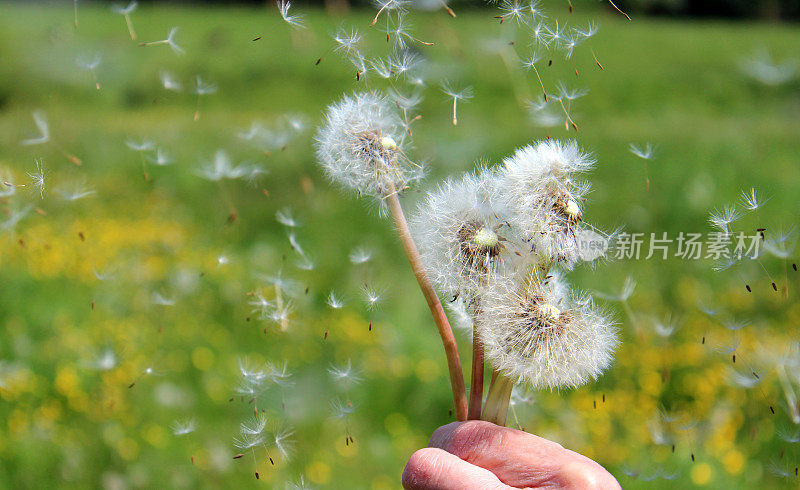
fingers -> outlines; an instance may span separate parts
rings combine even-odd
[[[620,489],[619,485],[612,475],[597,463],[554,442],[527,433],[481,421],[470,421],[449,424],[438,429],[431,438],[430,446],[440,448],[472,464],[489,470],[497,476],[500,481],[513,487],[527,487],[554,486],[562,488],[603,489]]]
[[[504,484],[493,474],[488,470],[471,464],[450,453],[438,448],[426,448],[416,451],[410,458],[404,470],[402,477],[402,483],[405,490],[463,490],[467,489],[482,490],[508,490],[512,488]]]

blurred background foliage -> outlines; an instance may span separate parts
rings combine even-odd
[[[388,222],[370,205],[329,186],[314,164],[313,131],[325,106],[346,92],[373,87],[332,53],[330,36],[340,24],[358,26],[378,53],[386,40],[366,28],[375,12],[356,8],[345,15],[299,6],[308,29],[290,29],[271,6],[193,8],[145,3],[131,16],[140,41],[159,40],[175,25],[183,57],[164,46],[141,47],[129,38],[124,19],[99,3],[79,2],[79,27],[73,27],[72,1],[56,4],[10,3],[0,5],[0,176],[5,184],[0,210],[0,486],[14,488],[282,487],[298,480],[323,488],[397,488],[406,459],[438,426],[452,420],[444,356],[422,298]],[[707,215],[753,186],[772,199],[742,229],[790,230],[798,220],[800,81],[765,85],[742,71],[742,62],[764,48],[776,60],[797,59],[800,33],[794,24],[679,21],[635,16],[631,23],[601,2],[575,2],[572,15],[564,2],[553,1],[546,8],[575,25],[594,19],[602,28],[590,47],[540,70],[548,90],[559,80],[591,90],[572,107],[581,130],[537,126],[516,100],[504,61],[484,48],[502,30],[490,9],[414,12],[415,35],[437,45],[419,48],[432,73],[415,129],[413,157],[431,164],[424,188],[485,162],[492,164],[534,139],[575,137],[599,159],[584,219],[604,229],[624,225],[628,232],[708,232]],[[600,461],[627,487],[794,488],[800,453],[790,391],[798,385],[793,373],[780,383],[798,340],[798,278],[791,255],[716,273],[709,261],[655,260],[622,261],[574,271],[569,278],[582,289],[616,295],[629,276],[638,284],[627,302],[608,302],[621,322],[622,342],[615,365],[597,382],[572,391],[531,393],[531,401],[514,406],[511,422]],[[269,462],[263,453],[234,460],[233,438],[255,405],[236,392],[239,359],[287,364],[292,384],[274,387],[258,404],[271,418],[294,427],[295,454]],[[261,166],[269,172],[255,182],[203,179],[200,174],[222,148],[232,160]],[[253,298],[274,299],[277,275],[294,306],[285,329],[258,314]],[[475,98],[460,108],[458,127],[450,124],[450,105],[436,84],[445,74],[475,87]],[[287,138],[275,147],[258,147],[239,137],[256,120]],[[125,143],[149,140],[172,155],[173,165],[154,165]],[[361,382],[344,393],[326,370],[349,361],[360,370]],[[23,147],[20,142],[37,134],[32,111],[43,111],[50,125],[51,142]],[[339,399],[356,407],[347,424],[356,443],[346,443],[344,421],[331,418],[330,402]],[[381,309],[368,311],[360,297],[362,284],[387,288]],[[627,151],[630,143],[657,145],[646,179],[643,162]],[[300,256],[286,238],[290,231],[315,264],[313,271],[297,267]],[[693,2],[625,4],[633,9],[689,9]],[[94,77],[76,65],[77,57],[102,56]],[[43,161],[46,186],[42,195],[32,186],[36,159]],[[357,246],[373,251],[371,261],[356,266],[348,257]],[[201,97],[191,92],[198,75],[219,89]],[[275,219],[287,207],[302,226],[289,230]],[[158,76],[168,69],[184,90],[166,91]],[[195,419],[196,431],[174,436],[175,421]],[[668,335],[658,328],[670,314],[680,328]],[[738,330],[711,308],[750,323]],[[423,194],[415,189],[403,198],[409,211]],[[332,310],[326,302],[333,290],[346,307]],[[68,200],[76,188],[95,192],[82,199]]]

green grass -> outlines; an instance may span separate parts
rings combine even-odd
[[[79,29],[72,28],[72,9],[4,4],[0,23],[0,164],[20,183],[38,157],[46,162],[49,186],[43,200],[24,189],[0,203],[0,211],[27,205],[39,207],[12,231],[0,231],[0,358],[20,368],[0,395],[0,487],[88,487],[124,479],[132,486],[227,488],[255,484],[251,456],[232,461],[231,439],[253,407],[232,397],[239,356],[288,362],[295,375],[283,409],[277,390],[262,408],[296,426],[297,455],[273,468],[260,454],[261,480],[277,488],[301,475],[326,488],[396,488],[404,462],[437,426],[452,420],[444,359],[425,306],[388,222],[370,205],[331,187],[315,166],[311,129],[268,157],[235,137],[256,118],[270,125],[287,112],[304,114],[313,129],[326,105],[346,92],[381,85],[356,83],[353,72],[330,48],[330,34],[343,22],[367,28],[370,12],[354,12],[345,18],[307,11],[308,30],[290,31],[273,10],[143,8],[133,15],[140,41],[162,39],[171,26],[180,26],[178,40],[188,53],[178,58],[165,46],[142,48],[128,38],[123,18],[95,5],[81,7]],[[752,185],[772,196],[763,218],[769,228],[798,216],[800,87],[764,88],[742,77],[736,63],[762,45],[778,59],[796,54],[800,30],[789,25],[625,19],[593,8],[578,8],[571,22],[596,18],[602,31],[590,44],[605,69],[600,70],[585,46],[568,62],[558,55],[540,72],[549,90],[559,80],[591,91],[574,106],[579,133],[535,127],[518,105],[503,61],[480,47],[500,30],[489,11],[464,11],[455,20],[441,13],[414,13],[417,37],[437,44],[419,49],[431,60],[432,74],[415,128],[413,157],[431,164],[425,188],[485,161],[494,165],[520,145],[546,137],[575,137],[599,158],[585,219],[603,228],[650,232],[708,231],[707,214]],[[640,336],[622,312],[623,342],[618,363],[601,381],[570,393],[537,393],[534,407],[519,415],[526,428],[598,459],[628,487],[649,485],[623,475],[622,467],[661,466],[678,471],[681,488],[705,482],[711,488],[791,485],[768,475],[767,464],[783,448],[773,430],[787,420],[773,375],[759,391],[735,392],[718,376],[724,359],[697,339],[716,328],[694,310],[695,301],[712,298],[753,319],[759,334],[771,339],[794,334],[800,312],[793,302],[774,302],[756,269],[744,271],[759,287],[752,299],[734,274],[713,274],[707,262],[620,261],[570,275],[582,289],[612,291],[630,274],[640,283],[631,302],[640,320],[672,310],[690,315],[663,363],[660,345],[651,333]],[[287,333],[251,316],[247,292],[266,285],[263,277],[281,270],[298,281],[297,312]],[[324,370],[349,358],[363,367],[364,381],[349,394],[357,408],[352,423],[355,446],[345,445],[342,423],[328,418],[328,402],[338,394]],[[256,187],[237,182],[219,186],[197,177],[197,170],[222,147],[235,159],[264,163],[270,172]],[[652,444],[646,427],[657,406],[690,411],[703,427],[681,438],[676,452]],[[275,212],[289,205],[303,223],[296,235],[318,263],[314,272],[300,272]],[[175,73],[188,89],[196,73],[218,85],[219,91],[200,100],[200,121],[193,121],[196,99],[188,90],[175,94],[162,89],[157,74],[165,68]],[[475,87],[475,98],[459,108],[459,126],[450,125],[449,105],[436,86],[437,73],[445,73]],[[175,166],[149,167],[150,181],[144,182],[139,158],[124,141],[149,137],[173,153]],[[34,130],[31,110],[46,111],[54,141],[84,162],[73,166],[54,145],[19,146]],[[366,281],[390,287],[383,310],[370,314],[357,305],[359,286]],[[83,177],[98,195],[66,204],[52,189]],[[100,92],[74,62],[79,53],[101,51]],[[628,152],[629,142],[657,144],[647,190],[643,165]],[[118,353],[119,367],[104,373],[86,368],[86,361],[108,346]],[[347,260],[350,249],[368,243],[377,253],[369,266],[356,268]],[[199,430],[180,439],[168,433],[173,419],[196,416]],[[324,302],[331,289],[347,297],[351,307],[332,313]],[[151,294],[161,291],[178,297],[175,307],[154,307]],[[644,386],[669,365],[672,378],[652,393]],[[715,441],[729,425],[735,433],[733,447]],[[740,472],[729,470],[733,448],[745,459]],[[377,54],[384,50],[380,32],[371,32],[370,46]],[[151,361],[162,371],[159,376],[136,378]],[[602,392],[609,394],[608,409],[591,409]],[[108,269],[113,278],[98,282],[91,269]],[[404,199],[409,210],[422,194],[413,190]],[[226,267],[215,264],[220,253],[232,258]],[[769,403],[779,412],[774,418],[764,415]],[[741,354],[756,364],[755,348]],[[714,391],[700,389],[707,378]]]

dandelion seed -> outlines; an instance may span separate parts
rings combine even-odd
[[[342,420],[345,429],[346,441],[348,445],[351,439],[350,417],[355,409],[354,405],[352,403],[344,402],[337,398],[330,401],[331,418]]]
[[[643,146],[638,146],[632,143],[629,146],[629,151],[636,156],[640,158],[645,160],[649,160],[653,159],[654,155],[654,148],[652,144],[648,143]]]
[[[20,144],[24,146],[35,145],[46,143],[50,140],[50,136],[49,125],[43,112],[39,111],[34,111],[32,114],[33,118],[40,135],[36,137],[23,140]]]
[[[351,251],[349,255],[349,259],[352,263],[357,265],[366,263],[371,260],[372,256],[372,252],[368,249],[364,247],[357,247]]]
[[[287,483],[286,490],[309,490],[314,488],[306,483],[302,475],[297,481]]]
[[[90,58],[86,57],[79,57],[77,61],[78,66],[83,69],[89,71],[91,74],[97,90],[100,90],[101,88],[96,72],[96,68],[100,65],[101,60],[101,56],[98,52],[97,54]]]
[[[240,434],[242,436],[234,437],[233,442],[234,447],[239,449],[245,451],[264,445],[265,439],[263,435],[259,434]]]
[[[265,298],[260,292],[255,294],[252,300],[248,301],[248,304],[253,307],[252,313],[257,313],[261,319],[269,318],[268,317],[271,311],[274,306],[274,303],[265,299]]]
[[[561,41],[560,46],[565,52],[565,59],[571,59],[575,48],[585,39],[574,34],[569,35],[565,35]]]
[[[571,102],[587,94],[589,89],[568,89],[560,80],[557,85],[557,93],[550,95],[552,99],[559,102],[566,117],[565,126],[568,130],[570,126],[577,131],[578,127],[571,116],[570,111]]]
[[[132,139],[125,140],[128,147],[130,149],[137,152],[147,152],[151,151],[155,149],[155,144],[151,141],[146,139],[141,142],[138,142]]]
[[[336,297],[334,291],[331,291],[327,299],[327,304],[333,309],[340,309],[344,306],[344,302],[340,299]]]
[[[257,436],[264,432],[268,424],[269,420],[266,414],[262,412],[260,412],[247,421],[240,424],[240,432],[242,435]]]
[[[153,304],[161,306],[175,306],[175,300],[164,296],[158,292],[154,292],[152,296],[152,300]]]
[[[728,379],[731,385],[746,389],[749,389],[754,387],[760,383],[761,379],[756,377],[751,373],[744,373],[731,368],[728,368]]]
[[[531,27],[531,36],[535,44],[546,48],[550,45],[551,41],[550,42],[549,31],[546,25],[542,22],[538,22],[536,25]]]
[[[330,368],[328,368],[328,372],[336,383],[340,384],[345,390],[349,390],[353,386],[359,383],[361,380],[359,371],[352,367],[351,361],[349,358],[343,365],[337,366],[332,364]]]
[[[606,294],[595,292],[595,295],[602,298],[607,300],[612,301],[626,302],[630,297],[634,291],[637,283],[632,276],[627,276],[623,286],[618,294]]]
[[[163,87],[167,90],[178,92],[182,90],[182,84],[174,78],[174,75],[167,71],[160,71],[160,80]]]
[[[572,27],[573,33],[578,36],[584,39],[588,39],[592,37],[597,33],[599,29],[596,23],[592,21],[590,21],[585,28]]]
[[[162,40],[143,43],[138,44],[141,46],[150,46],[162,44],[167,44],[176,54],[180,55],[185,54],[185,50],[182,49],[176,42],[174,38],[178,30],[178,27],[172,27],[169,32],[167,38]]]
[[[164,166],[171,165],[174,161],[166,151],[161,148],[156,148],[156,152],[154,156],[148,158],[149,161],[156,165],[160,166]]]
[[[274,446],[286,461],[295,453],[295,444],[292,438],[295,432],[294,429],[288,426],[284,426],[275,431],[272,438]]]
[[[452,118],[453,125],[457,125],[458,121],[457,116],[457,105],[458,101],[465,102],[473,97],[473,89],[469,86],[459,90],[455,89],[447,80],[442,83],[442,90],[453,102],[453,120]]]
[[[776,432],[781,439],[786,442],[794,444],[800,443],[800,428],[790,428],[780,427]]]
[[[798,63],[794,60],[788,60],[781,63],[774,62],[767,50],[762,49],[749,58],[742,60],[739,64],[740,70],[751,79],[768,86],[780,86],[786,84],[796,78],[800,70],[798,70]]]
[[[741,201],[744,208],[751,211],[756,211],[767,202],[770,198],[761,199],[757,196],[755,188],[752,188],[748,191],[743,190],[741,194]]]
[[[334,50],[343,54],[348,57],[359,52],[359,44],[361,43],[362,37],[356,29],[348,31],[343,28],[339,28],[333,38],[336,44],[335,45]]]
[[[669,314],[662,320],[656,320],[654,323],[654,329],[659,336],[666,338],[671,336],[680,329],[684,321],[681,317],[675,317],[671,314]]]
[[[289,11],[291,6],[290,2],[286,0],[276,0],[277,5],[281,16],[284,21],[290,25],[299,28],[305,28],[301,15],[289,15]]]
[[[87,362],[86,364],[88,368],[104,371],[108,371],[115,368],[117,365],[117,356],[111,348],[107,348],[96,358]]]
[[[27,175],[31,180],[31,184],[32,188],[36,190],[40,194],[40,198],[43,199],[46,185],[46,173],[43,161],[37,159],[35,162],[36,171],[32,172],[28,172]]]
[[[373,2],[379,9],[376,15],[370,24],[370,26],[374,26],[377,22],[379,17],[382,12],[386,11],[388,17],[393,12],[400,14],[406,12],[409,2],[408,0],[373,0]],[[387,20],[387,26],[388,24],[388,18]]]
[[[291,212],[290,208],[286,207],[276,212],[276,220],[281,224],[288,227],[292,228],[299,227],[300,223],[293,218]]]
[[[200,104],[200,100],[201,96],[213,94],[217,92],[217,86],[211,83],[207,82],[202,79],[200,75],[196,75],[195,80],[195,94],[197,95],[196,110],[194,115],[194,119],[196,122],[199,118]]]
[[[517,0],[504,0],[500,3],[499,10],[503,13],[495,17],[500,19],[501,22],[510,21],[514,21],[519,25],[525,21],[525,15],[530,12],[529,6],[525,6]]]
[[[742,217],[742,212],[731,206],[726,206],[721,209],[716,210],[710,214],[709,220],[710,224],[725,233],[729,233],[729,225],[736,221]]]
[[[96,191],[87,188],[85,181],[76,182],[69,188],[65,188],[57,189],[56,192],[65,200],[70,201],[74,201],[96,195]]]
[[[729,330],[735,331],[740,330],[745,327],[749,326],[752,323],[748,320],[744,320],[740,319],[738,320],[732,317],[723,321],[724,326]]]
[[[254,172],[257,174],[264,171],[258,166],[245,163],[234,165],[229,156],[224,150],[219,150],[215,153],[213,161],[206,165],[200,170],[199,175],[204,178],[211,181],[220,181],[226,179],[231,180],[251,178]]]
[[[112,8],[115,12],[124,16],[129,33],[132,40],[136,40],[136,34],[132,22],[130,15],[137,7],[139,3],[135,0],[132,0],[125,8],[120,5],[113,5]]]
[[[394,26],[391,30],[391,33],[394,37],[394,42],[396,49],[401,50],[405,52],[408,46],[407,41],[415,42],[427,46],[431,46],[435,43],[422,41],[421,39],[415,37],[410,34],[412,25],[406,20],[404,12],[398,15],[398,16]],[[390,35],[387,24],[387,42]]]
[[[385,293],[385,289],[381,290],[376,290],[365,284],[362,288],[362,290],[367,307],[368,310],[373,310],[377,309],[384,298]]]
[[[176,420],[171,426],[171,430],[175,436],[183,436],[191,433],[195,431],[197,426],[196,419],[192,418],[188,418],[183,420]]]

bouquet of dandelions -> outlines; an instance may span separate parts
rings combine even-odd
[[[504,426],[512,389],[518,381],[534,389],[575,387],[597,377],[610,365],[617,342],[615,325],[588,295],[573,293],[562,275],[577,263],[597,258],[598,252],[581,247],[587,237],[603,237],[582,221],[581,205],[589,185],[574,178],[592,167],[595,161],[573,142],[544,141],[522,148],[496,168],[489,168],[444,183],[421,204],[410,229],[398,197],[423,175],[423,168],[405,154],[408,131],[393,101],[377,93],[358,93],[330,106],[316,137],[318,159],[330,179],[359,194],[377,199],[391,215],[413,271],[434,318],[446,352],[457,420],[482,419]],[[433,284],[454,303],[458,301],[471,316],[473,327],[472,374],[469,402],[456,341]],[[493,371],[484,405],[484,364],[487,360]]]

